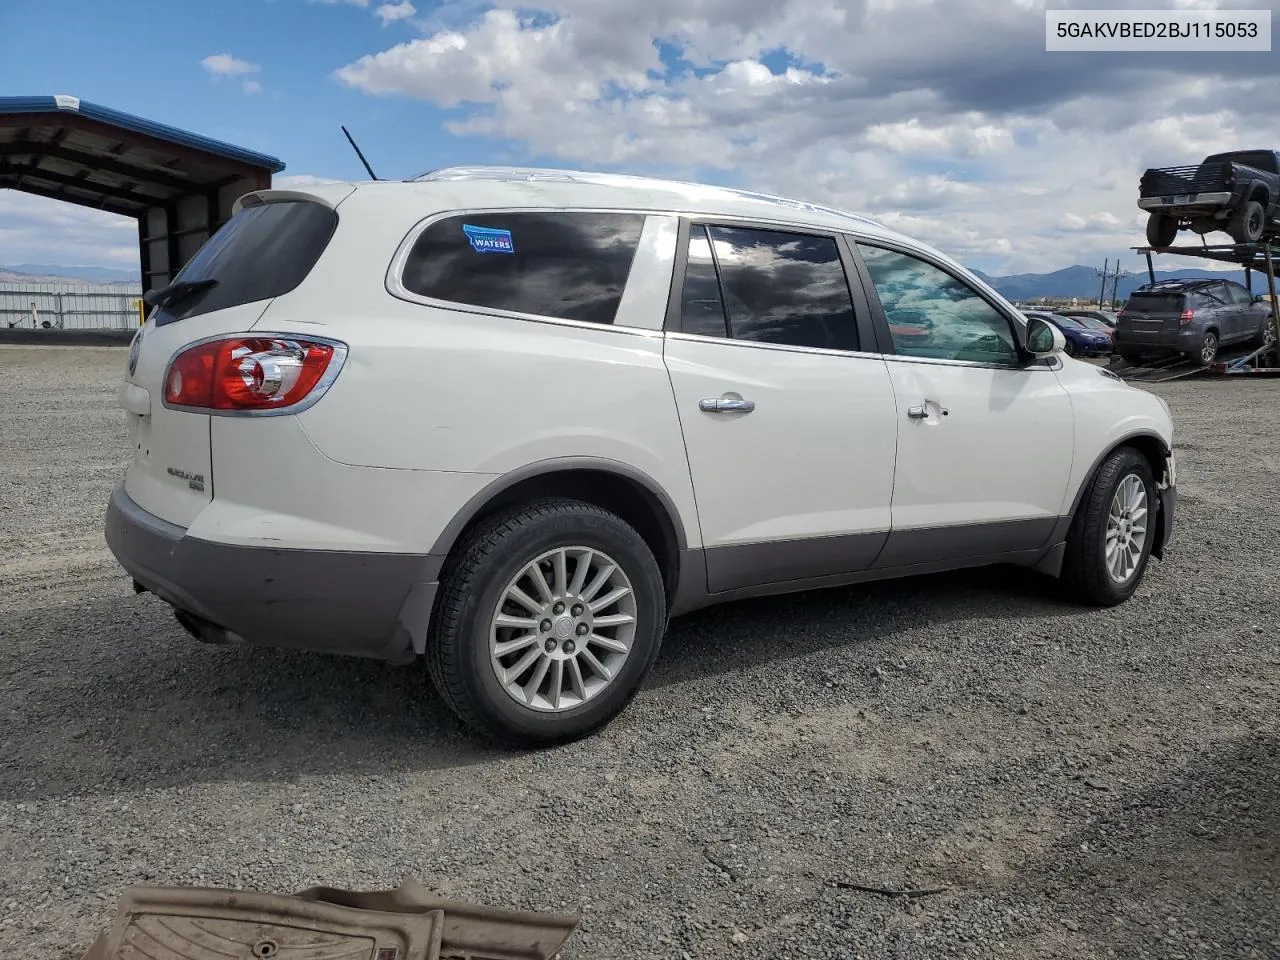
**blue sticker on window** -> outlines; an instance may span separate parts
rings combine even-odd
[[[479,253],[493,253],[514,254],[514,244],[512,234],[510,230],[485,227],[463,224],[462,229],[470,241],[473,249]]]

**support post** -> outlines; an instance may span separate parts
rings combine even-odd
[[[1148,249],[1145,253],[1148,269],[1149,279],[1152,284],[1156,282],[1151,253]]]
[[[1270,353],[1274,356],[1280,354],[1280,303],[1277,302],[1275,272],[1271,246],[1269,242],[1264,245],[1263,250],[1266,262],[1271,312],[1271,321],[1275,337]]]

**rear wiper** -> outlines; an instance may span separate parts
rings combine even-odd
[[[150,307],[165,307],[170,306],[193,294],[211,288],[219,282],[215,279],[207,278],[199,280],[188,281],[184,280],[176,281],[161,288],[148,291],[143,298],[145,303]]]

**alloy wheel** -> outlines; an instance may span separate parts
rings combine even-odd
[[[582,705],[604,691],[614,681],[629,656],[636,632],[636,599],[631,581],[621,566],[604,552],[583,546],[563,546],[542,554],[525,565],[505,587],[491,623],[489,647],[491,665],[501,687],[518,704],[541,712],[562,712]]]
[[[1113,581],[1120,584],[1126,584],[1138,569],[1147,538],[1149,510],[1146,489],[1140,477],[1130,472],[1120,482],[1112,499],[1106,525],[1105,553],[1108,572]]]

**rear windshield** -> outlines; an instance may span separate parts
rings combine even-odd
[[[1220,154],[1207,157],[1205,163],[1226,160],[1258,169],[1275,173],[1277,169],[1277,160],[1274,153],[1267,151],[1240,151],[1242,152]]]
[[[183,281],[216,280],[215,285],[195,292],[156,312],[157,326],[227,308],[283,295],[298,286],[311,270],[330,241],[338,222],[337,212],[315,201],[273,201],[241,209],[206,242],[174,279]]]
[[[1129,299],[1128,304],[1128,309],[1133,310],[1137,309],[1149,311],[1181,311],[1183,302],[1183,295],[1170,293],[1133,293]]]

